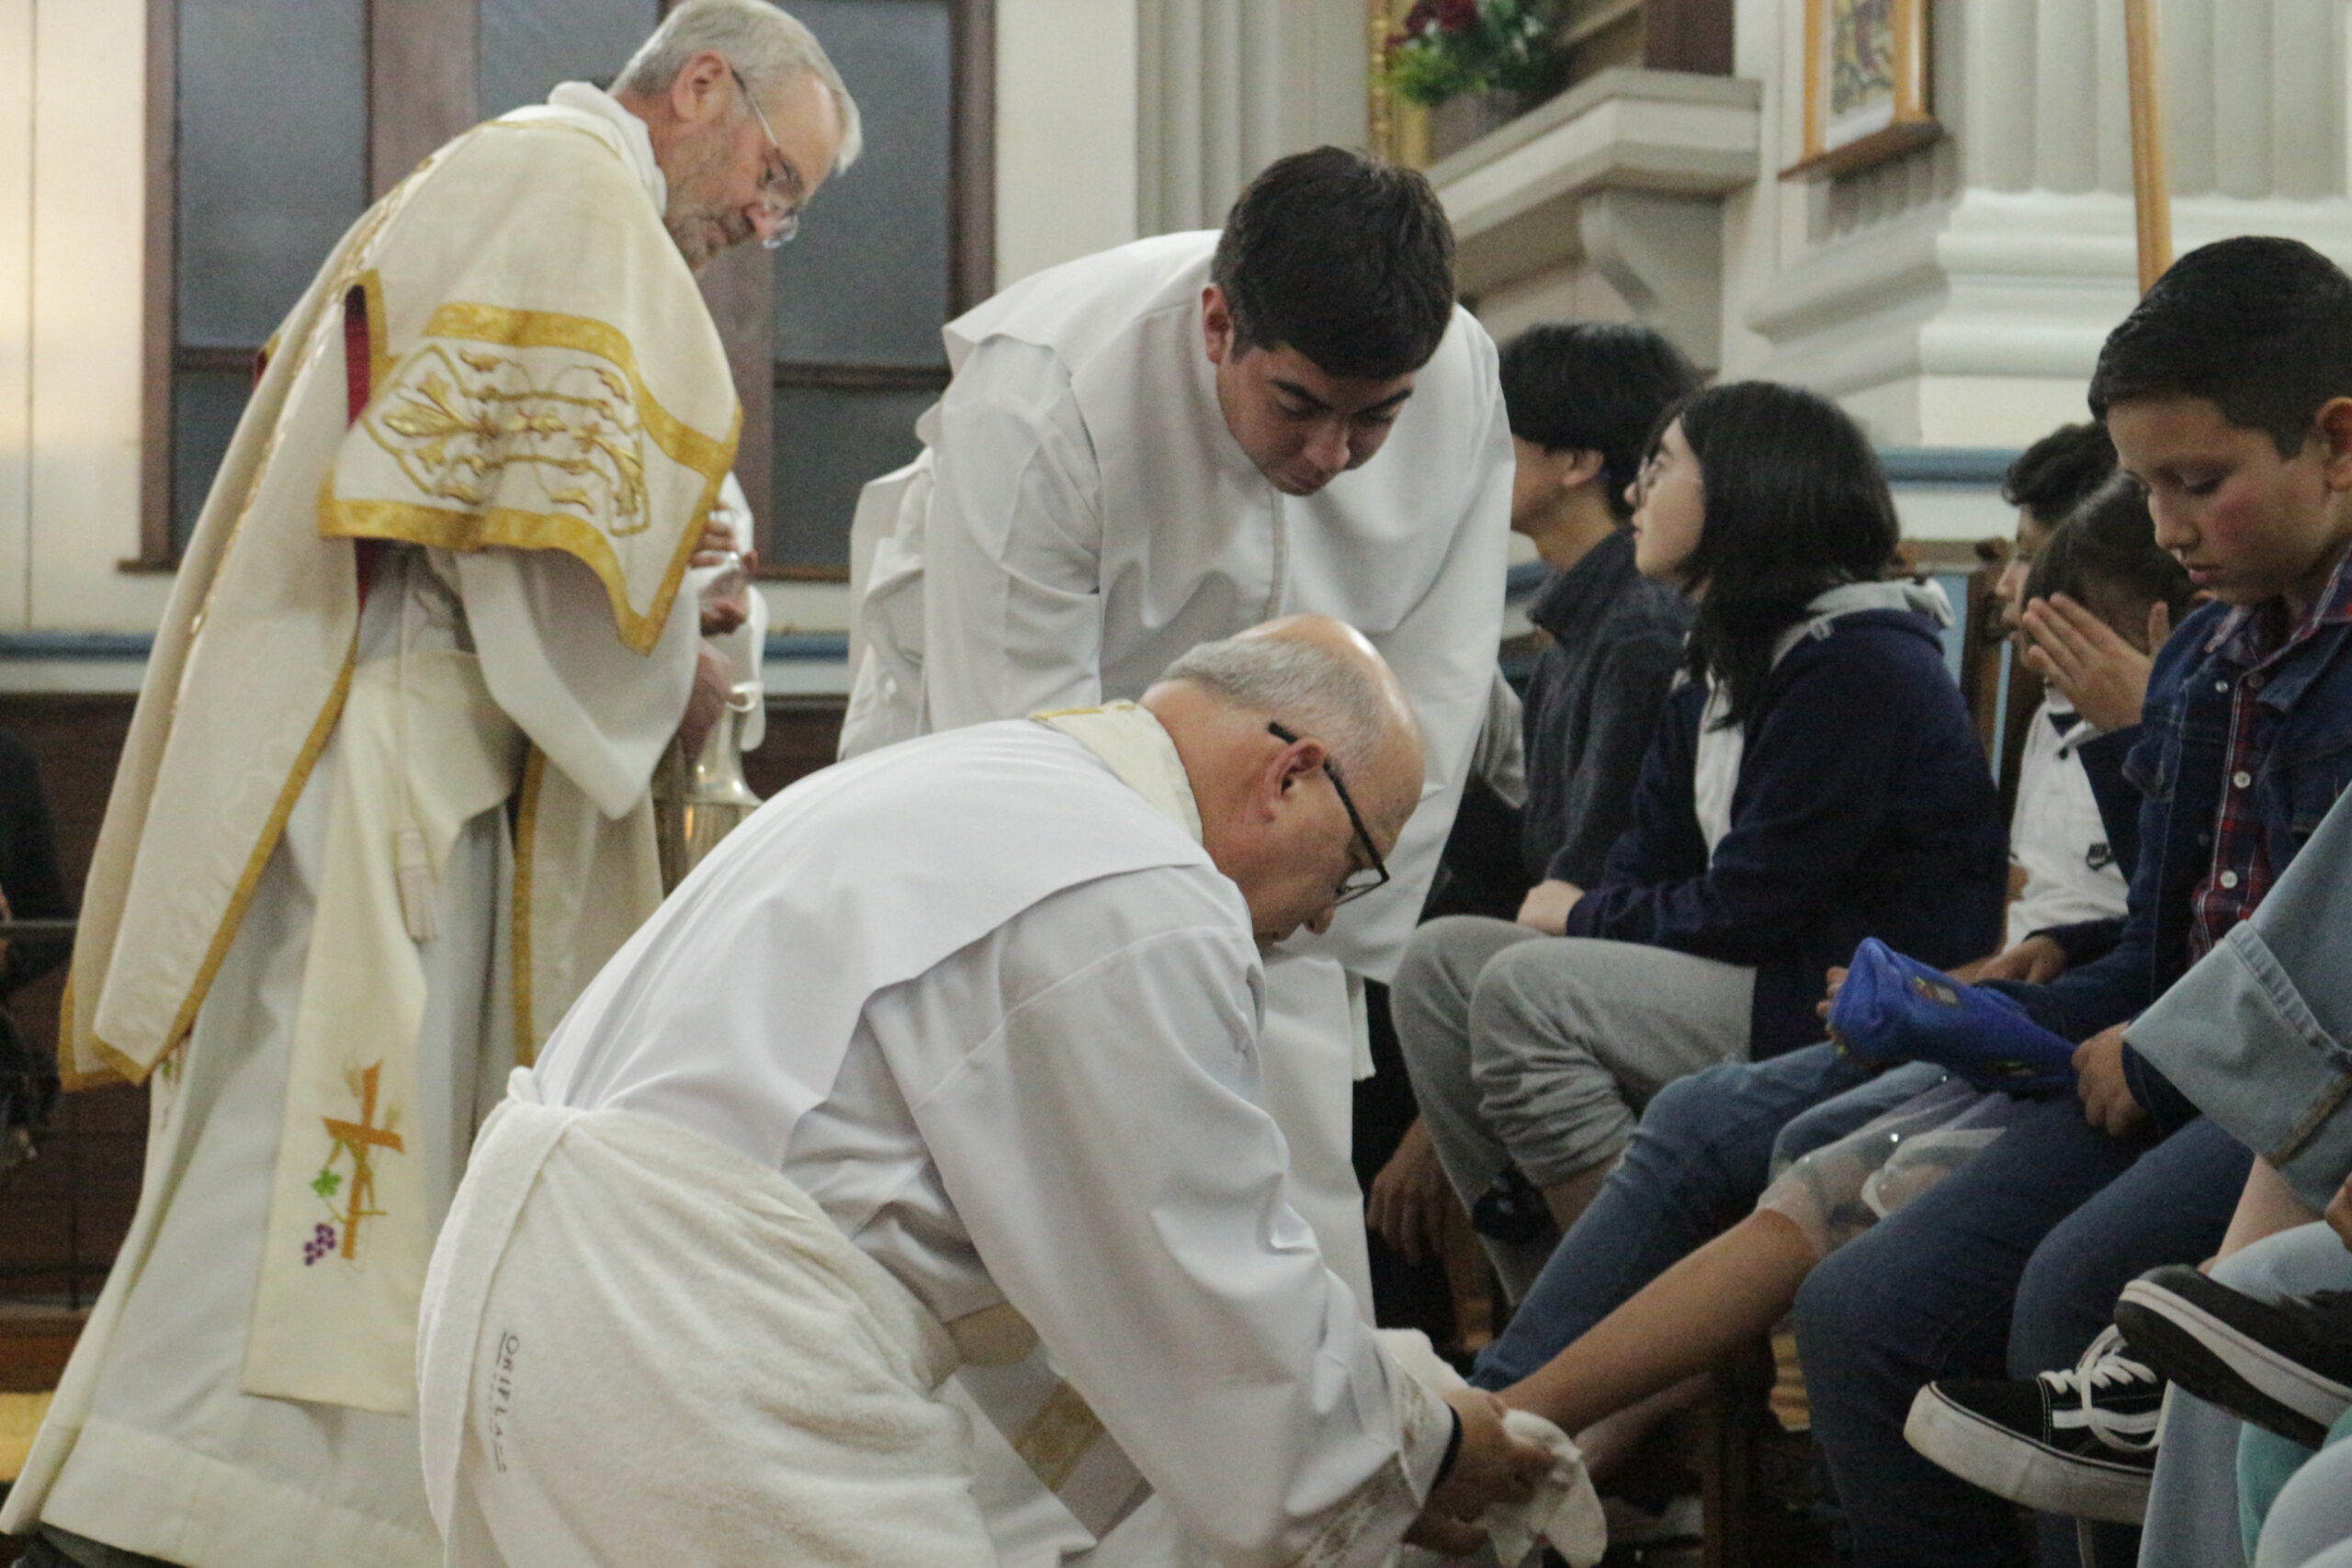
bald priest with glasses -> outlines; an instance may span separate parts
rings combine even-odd
[[[434,1258],[419,1348],[425,1485],[455,1568],[568,1568],[585,1563],[791,1563],[802,1568],[992,1568],[1000,1562],[974,1469],[974,1427],[940,1390],[952,1369],[1000,1366],[1042,1341],[1067,1382],[1014,1427],[1041,1478],[1117,1509],[1150,1487],[1223,1564],[1376,1568],[1405,1537],[1459,1551],[1487,1504],[1526,1497],[1552,1459],[1504,1433],[1498,1406],[1468,1389],[1435,1395],[1389,1359],[1289,1201],[1284,1143],[1260,1101],[1264,949],[1328,926],[1353,892],[1373,886],[1423,787],[1419,730],[1396,681],[1364,640],[1336,622],[1303,617],[1192,650],[1134,703],[981,725],[885,749],[815,775],[771,802],[706,861],[595,980],[486,1128]]]
[[[659,902],[647,786],[658,755],[711,695],[695,594],[680,590],[729,474],[740,421],[729,369],[694,271],[732,244],[788,233],[804,202],[859,150],[856,108],[812,35],[760,0],[686,0],[625,69],[613,94],[576,83],[445,146],[356,221],[282,326],[183,559],[96,846],[62,1043],[68,1081],[148,1083],[153,1117],[138,1213],[0,1525],[37,1535],[25,1562],[110,1568],[429,1568],[442,1558],[418,1473],[413,1364],[416,1310],[434,1239],[482,1115],[585,982]]]

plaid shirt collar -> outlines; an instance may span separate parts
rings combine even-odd
[[[2276,599],[2239,609],[2221,622],[2206,649],[2237,670],[2259,670],[2276,663],[2325,626],[2352,623],[2352,549],[2347,549],[2334,570],[2325,587],[2300,618],[2281,631],[2285,605]]]
[[[2218,662],[2236,672],[2223,764],[2222,798],[2215,823],[2212,859],[2206,876],[2192,894],[2192,919],[2188,939],[2191,959],[2201,957],[2236,923],[2259,905],[2278,874],[2268,859],[2263,824],[2253,795],[2253,784],[2263,774],[2271,725],[2259,711],[2266,689],[2277,694],[2271,676],[2293,651],[2327,626],[2352,623],[2352,551],[2348,551],[2308,611],[2281,631],[2284,605],[2276,601],[2247,607],[2226,619],[2209,646]]]

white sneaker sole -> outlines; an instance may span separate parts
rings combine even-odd
[[[1905,1438],[1915,1450],[1956,1475],[1996,1495],[2045,1513],[2118,1524],[2139,1525],[2144,1518],[2151,1481],[2150,1469],[2065,1453],[2010,1430],[1946,1399],[1932,1384],[1919,1390],[1905,1422]]]
[[[2309,1368],[2281,1357],[2278,1352],[2211,1314],[2185,1297],[2136,1280],[2126,1286],[2119,1298],[2151,1314],[2166,1320],[2197,1342],[2245,1383],[2263,1395],[2326,1429],[2352,1407],[2352,1390]]]

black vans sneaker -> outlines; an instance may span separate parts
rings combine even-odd
[[[2352,1292],[2330,1292],[2270,1303],[2255,1300],[2186,1266],[2154,1269],[2124,1288],[2115,1316],[2132,1351],[2195,1396],[2306,1447],[2317,1448],[2352,1403]]]
[[[2091,1345],[2075,1369],[2044,1372],[2029,1381],[1950,1380],[1928,1384],[1915,1398],[1904,1433],[1914,1450],[1974,1485],[2041,1512],[2120,1524],[2139,1524],[2144,1517],[2165,1384],[2154,1371],[2126,1354],[2120,1336],[2111,1328]]]

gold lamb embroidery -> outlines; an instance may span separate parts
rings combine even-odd
[[[587,360],[560,365],[542,383],[518,356],[484,348],[434,343],[409,357],[365,416],[365,427],[423,494],[471,511],[492,504],[508,470],[521,464],[541,470],[543,491],[549,504],[573,512],[615,537],[628,537],[650,526],[641,443],[644,434],[628,380],[616,367]]]

